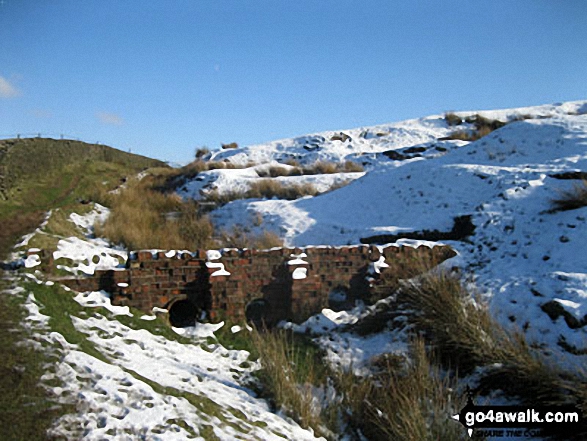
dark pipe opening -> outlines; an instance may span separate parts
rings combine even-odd
[[[194,326],[196,322],[198,315],[198,310],[194,304],[187,300],[178,300],[172,304],[169,310],[169,321],[172,327],[183,327]]]
[[[250,302],[246,307],[245,312],[246,320],[257,327],[261,327],[265,325],[266,316],[267,312],[267,301],[263,299],[255,299]]]

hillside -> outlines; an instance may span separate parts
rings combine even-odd
[[[5,247],[15,239],[38,225],[45,212],[53,208],[74,202],[78,199],[92,199],[99,191],[115,189],[127,176],[131,176],[146,168],[167,166],[162,162],[115,149],[111,147],[69,140],[58,140],[42,138],[0,140],[0,221],[4,224],[0,234],[0,247],[5,253]]]
[[[33,232],[52,211],[56,214],[49,228],[50,234],[36,234],[38,244],[49,249],[55,246],[61,236],[76,233],[67,224],[66,218],[71,209],[84,213],[91,210],[91,206],[80,203],[120,186],[127,177],[135,175],[147,167],[160,167],[166,165],[158,161],[124,152],[106,146],[88,144],[76,141],[35,138],[0,140],[0,258],[5,259],[18,239],[25,234]],[[31,329],[21,326],[26,315],[22,300],[2,293],[0,297],[0,344],[4,350],[0,362],[0,438],[9,440],[42,439],[47,428],[60,412],[53,403],[46,400],[46,390],[37,384],[45,369],[48,356],[24,343],[30,338]],[[2,263],[0,287],[3,291],[11,285],[7,278],[13,276]]]
[[[52,418],[49,435],[58,439],[249,440],[468,439],[465,429],[450,417],[464,406],[466,386],[474,387],[480,402],[537,406],[548,404],[587,405],[587,381],[584,370],[587,359],[587,256],[581,249],[587,235],[587,133],[587,100],[553,105],[491,111],[459,112],[376,126],[326,132],[210,153],[171,176],[165,185],[208,214],[218,230],[277,234],[288,246],[402,243],[406,248],[428,246],[440,240],[459,253],[440,268],[403,268],[401,287],[373,305],[357,302],[352,309],[337,311],[326,308],[303,323],[280,323],[287,331],[283,359],[266,351],[274,346],[273,333],[258,334],[245,323],[198,323],[178,329],[165,324],[166,310],[139,311],[125,306],[113,306],[106,291],[76,293],[59,285],[54,276],[121,268],[131,254],[95,235],[94,225],[115,215],[100,204],[77,204],[49,212],[44,223],[15,249],[11,264],[16,268],[7,299],[26,308],[22,320],[29,345],[41,349],[47,360],[40,385],[46,390],[45,409]],[[50,242],[54,262],[32,247]],[[587,430],[582,426],[563,439],[583,439]],[[383,257],[366,274],[367,279],[385,267]],[[184,251],[167,252],[169,259],[182,259]],[[89,163],[94,177],[106,175]],[[512,439],[547,439],[547,435]],[[293,187],[313,190],[287,193]],[[109,186],[118,183],[113,172]],[[222,256],[223,249],[206,255]],[[79,185],[72,194],[82,195]]]
[[[393,124],[333,132],[327,132],[215,153],[211,158],[251,167],[236,170],[222,169],[203,173],[179,190],[187,197],[204,198],[209,191],[222,192],[260,179],[256,171],[268,164],[274,165],[293,159],[305,164],[318,160],[359,162],[365,167],[366,173],[354,173],[347,186],[318,196],[289,201],[249,199],[232,201],[212,213],[213,222],[228,228],[238,225],[253,232],[263,229],[276,232],[291,246],[392,242],[399,238],[435,239],[441,236],[459,252],[463,270],[471,274],[499,321],[506,326],[524,329],[531,342],[545,347],[581,355],[574,362],[565,357],[565,363],[585,363],[587,333],[586,274],[587,254],[575,252],[587,236],[587,207],[566,211],[553,210],[553,201],[574,188],[580,188],[587,169],[587,102],[579,102],[502,110],[457,113],[458,125],[441,114]],[[480,128],[473,123],[479,114],[486,122],[499,121],[499,128],[474,141],[463,141],[456,133],[473,133]],[[475,233],[454,242],[445,233],[452,231],[456,218],[471,218]],[[317,179],[313,176],[279,177],[283,180]]]

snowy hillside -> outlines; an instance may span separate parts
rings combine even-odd
[[[587,334],[584,326],[587,312],[587,254],[581,250],[587,236],[587,208],[552,213],[552,200],[581,181],[565,179],[571,172],[587,172],[587,102],[568,103],[497,111],[456,113],[462,118],[476,115],[511,123],[474,142],[444,139],[456,130],[471,129],[472,125],[449,126],[442,115],[386,125],[318,134],[214,153],[213,159],[244,165],[255,164],[252,168],[208,172],[223,177],[215,181],[218,188],[239,187],[244,179],[256,176],[252,170],[266,164],[294,159],[303,164],[318,160],[342,161],[351,160],[364,164],[367,170],[345,187],[322,195],[294,200],[242,200],[234,201],[211,213],[215,222],[226,227],[239,224],[252,230],[270,229],[284,237],[288,245],[351,244],[372,236],[429,230],[450,231],[457,216],[470,215],[476,230],[467,240],[449,242],[460,254],[464,270],[474,276],[478,288],[490,300],[491,308],[502,323],[524,329],[532,341],[554,348],[584,351]],[[400,152],[406,159],[394,161],[388,151]],[[553,309],[553,300],[559,316],[545,313]],[[259,214],[264,219],[260,227],[258,220]]]
[[[348,161],[364,166],[363,172],[342,169],[328,174],[296,174],[270,178],[285,184],[313,183],[321,194],[293,200],[267,199],[238,199],[217,208],[209,213],[217,227],[238,225],[253,232],[274,230],[292,246],[354,244],[398,239],[415,247],[453,230],[456,218],[466,216],[475,230],[446,241],[459,253],[445,265],[460,267],[464,275],[489,302],[491,312],[506,328],[522,330],[530,341],[566,369],[584,366],[587,361],[587,255],[582,248],[587,238],[587,207],[555,211],[552,200],[580,183],[587,171],[587,101],[556,105],[486,112],[458,112],[459,118],[472,120],[477,114],[508,124],[473,142],[449,138],[457,131],[475,131],[474,121],[450,126],[443,115],[374,127],[323,133],[260,145],[215,152],[208,161],[228,161],[239,167],[201,171],[192,181],[182,182],[177,191],[186,198],[204,199],[212,191],[228,194],[249,189],[254,182],[264,179],[271,167],[291,168],[309,166],[319,161],[342,164]],[[34,240],[55,241],[52,269],[60,274],[92,274],[96,268],[120,268],[128,253],[92,236],[92,224],[108,217],[108,209],[96,204],[79,214],[56,210],[48,213],[46,221],[18,245],[13,265],[22,268],[14,274],[13,296],[19,296],[29,312],[24,324],[32,331],[33,345],[49,353],[52,361],[41,381],[54,401],[68,406],[68,411],[55,422],[50,435],[66,439],[177,440],[189,439],[296,440],[323,439],[274,408],[250,388],[261,363],[250,358],[248,352],[222,346],[220,332],[241,337],[248,331],[244,325],[206,324],[171,330],[158,316],[112,305],[106,292],[67,293],[45,271],[41,250],[29,249]],[[288,328],[311,333],[333,366],[352,367],[355,372],[368,372],[370,359],[385,354],[407,356],[410,344],[406,330],[384,327],[366,336],[348,329],[391,299],[372,306],[357,304],[353,310],[335,312],[327,308],[303,324],[283,324]],[[49,228],[53,218],[68,224],[75,237],[66,237]],[[346,434],[332,434],[332,439],[367,439]],[[326,402],[331,391],[325,388],[316,392]]]

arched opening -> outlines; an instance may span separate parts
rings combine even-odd
[[[176,301],[170,306],[169,311],[169,322],[171,326],[176,327],[183,327],[194,326],[196,322],[198,315],[198,308],[192,303],[188,300],[185,299]]]
[[[246,320],[253,325],[259,327],[263,326],[265,324],[266,320],[268,305],[267,301],[263,299],[255,299],[246,305],[245,314]]]

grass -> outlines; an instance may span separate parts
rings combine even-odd
[[[247,191],[233,191],[221,193],[217,191],[212,191],[206,194],[205,202],[212,202],[218,205],[223,205],[234,200],[249,199],[270,199],[274,198],[292,200],[309,195],[314,196],[319,193],[315,186],[309,183],[299,184],[285,184],[275,180],[269,179],[263,179],[252,183]]]
[[[0,140],[0,257],[5,258],[19,238],[35,229],[42,221],[49,210],[64,207],[79,206],[78,200],[89,198],[92,193],[113,189],[126,177],[154,165],[163,165],[161,162],[115,150],[108,147],[72,141],[42,139]],[[32,337],[31,333],[21,325],[25,313],[22,305],[25,299],[22,294],[8,295],[3,293],[0,298],[0,343],[3,351],[0,360],[0,439],[12,441],[46,439],[46,431],[55,419],[68,411],[66,407],[50,401],[45,390],[39,384],[39,379],[46,370],[46,364],[53,361],[49,353],[42,352],[23,342]],[[53,234],[66,233],[67,227],[60,214],[56,214],[48,229]],[[5,289],[8,285],[3,279],[0,288]]]
[[[445,121],[446,121],[449,126],[456,126],[462,124],[463,121],[462,118],[457,115],[453,112],[446,112],[444,116]]]
[[[552,212],[562,211],[566,211],[581,208],[587,206],[587,180],[584,179],[579,183],[574,184],[572,188],[568,190],[560,191],[559,196],[552,200]]]
[[[290,167],[288,168],[281,165],[272,166],[264,170],[257,171],[258,175],[262,177],[298,176],[307,175],[331,174],[338,173],[344,173],[363,172],[364,168],[361,164],[348,160],[344,162],[318,161],[301,167],[297,162],[293,161],[289,162]]]
[[[283,331],[276,331],[272,332],[253,329],[251,335],[252,343],[262,365],[262,372],[257,373],[264,387],[264,391],[274,399],[276,405],[306,429],[311,427],[315,432],[324,436],[331,437],[331,432],[328,427],[329,422],[326,417],[330,410],[325,403],[320,401],[315,395],[315,387],[325,385],[325,370],[316,347],[306,341],[302,343],[302,337]]]
[[[465,118],[465,122],[475,125],[473,131],[461,129],[457,130],[451,133],[446,139],[450,139],[466,141],[470,142],[475,141],[506,125],[508,123],[502,121],[489,119],[478,114]],[[449,126],[459,125],[463,122],[461,118],[451,113],[445,114],[445,118]],[[461,122],[457,123],[459,119]]]
[[[270,199],[274,198],[292,200],[309,195],[314,196],[318,194],[316,187],[312,184],[308,183],[298,184],[284,184],[280,182],[269,179],[264,179],[252,183],[247,193],[247,198],[259,198]]]
[[[300,346],[300,340],[284,331],[272,332],[253,330],[251,334],[253,345],[263,368],[258,375],[266,392],[279,408],[305,428],[310,427],[317,433],[329,439],[336,439],[344,433],[362,433],[368,440],[462,440],[463,428],[450,419],[450,415],[457,413],[464,403],[463,397],[456,392],[458,380],[445,375],[432,364],[426,352],[424,341],[418,338],[411,344],[410,361],[387,358],[379,364],[372,376],[358,377],[350,372],[336,372],[325,366],[319,352],[315,349],[308,352],[308,346]],[[326,384],[330,385],[330,398],[326,401],[320,396]]]
[[[139,181],[129,182],[129,187],[111,199],[111,214],[103,225],[96,225],[96,234],[107,238],[114,243],[121,244],[130,249],[158,248],[163,249],[191,249],[208,248],[211,244],[211,239],[214,230],[212,224],[206,216],[199,216],[196,204],[183,202],[177,195],[164,193],[154,190],[156,178],[147,177]],[[171,217],[164,216],[166,213],[176,213]]]
[[[505,329],[493,320],[486,306],[467,290],[455,275],[440,272],[428,274],[404,286],[398,295],[398,300],[407,314],[409,322],[423,335],[443,366],[463,374],[481,368],[478,391],[484,393],[500,389],[507,396],[513,397],[521,403],[531,406],[542,405],[566,405],[573,404],[585,409],[587,405],[587,378],[584,373],[569,372],[549,361],[542,355],[530,347],[521,333]],[[587,433],[585,428],[577,432],[578,439],[584,439]]]
[[[235,226],[229,231],[220,231],[220,241],[223,247],[233,248],[268,249],[278,247],[283,247],[284,245],[283,239],[274,233],[268,231],[264,231],[258,235],[254,234],[239,226]]]
[[[397,440],[408,441],[459,440],[463,439],[463,428],[450,418],[462,408],[465,401],[458,391],[458,380],[444,375],[440,369],[432,363],[426,352],[425,343],[422,339],[416,339],[410,343],[410,360],[399,363],[393,359],[385,361],[378,371],[371,377],[357,377],[348,372],[339,375],[337,382],[338,389],[343,398],[342,402],[349,425],[371,440]]]
[[[29,344],[22,344],[33,337],[31,331],[22,327],[22,322],[26,315],[22,304],[24,300],[24,293],[9,295],[2,293],[2,306],[0,310],[0,344],[2,348],[2,357],[0,357],[0,422],[0,438],[4,440],[23,441],[48,439],[45,434],[55,419],[71,410],[70,406],[59,404],[51,401],[47,392],[39,383],[40,377],[47,372],[46,364],[55,361],[49,352],[40,351]],[[2,280],[0,284],[0,289],[8,288],[6,281]]]

